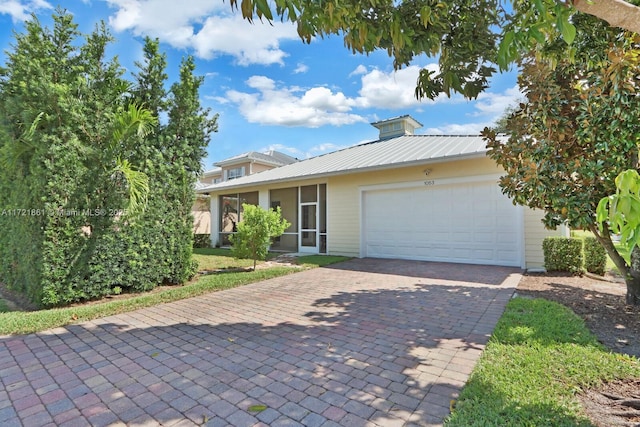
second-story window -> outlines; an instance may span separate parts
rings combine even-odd
[[[226,171],[227,173],[227,180],[230,180],[238,178],[244,176],[244,167],[240,167],[238,168],[230,169]]]

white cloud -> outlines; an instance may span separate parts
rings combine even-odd
[[[247,86],[257,91],[248,93],[232,90],[226,92],[227,99],[237,105],[241,114],[250,122],[271,125],[315,127],[326,125],[338,126],[360,122],[366,122],[365,118],[359,115],[350,113],[351,109],[357,105],[357,100],[347,97],[341,92],[334,92],[327,88],[321,86],[305,90],[295,86],[289,87],[277,84],[274,80],[264,76],[253,76],[246,81]]]
[[[309,69],[310,68],[306,65],[302,63],[298,63],[296,69],[294,69],[293,73],[295,74],[299,74],[306,73]]]
[[[353,77],[351,76],[366,74],[367,72],[367,68],[363,65],[361,64],[357,66],[356,69],[349,74],[349,77]]]
[[[360,104],[364,107],[370,107],[386,109],[402,109],[413,108],[438,102],[447,101],[452,102],[444,94],[434,100],[418,100],[415,96],[415,90],[417,81],[421,67],[417,66],[409,66],[399,70],[386,73],[377,69],[373,69],[369,72],[364,66],[359,66],[349,75],[361,75]],[[426,68],[437,72],[437,64],[429,64]]]
[[[490,92],[484,92],[479,95],[475,104],[475,107],[478,111],[472,115],[477,116],[481,116],[485,115],[496,116],[496,115],[500,116],[503,114],[507,107],[515,105],[526,97],[524,95],[517,85],[509,89],[508,89],[502,94]]]
[[[200,58],[209,59],[221,54],[233,55],[240,65],[259,64],[282,64],[286,53],[279,48],[280,41],[299,38],[293,24],[275,22],[271,25],[257,21],[252,24],[245,20],[237,13],[231,14],[229,4],[207,0],[190,0],[176,4],[175,0],[104,0],[117,11],[109,18],[109,22],[116,31],[130,31],[137,35],[146,35],[158,38],[176,48],[192,48]]]
[[[478,121],[469,123],[450,123],[439,126],[426,129],[424,133],[429,134],[479,134],[485,127],[494,125],[496,120],[501,117],[507,107],[514,105],[522,99],[523,95],[517,85],[506,90],[502,93],[484,92],[479,95],[477,101],[466,101],[472,104],[475,110],[466,115],[469,117],[477,117],[482,119]]]
[[[265,65],[274,64],[284,64],[283,59],[288,55],[278,47],[281,40],[293,40],[299,38],[293,24],[276,22],[271,25],[257,21],[252,24],[243,19],[239,14],[231,16],[224,17],[216,16],[207,18],[201,30],[192,39],[192,44],[200,57],[208,59],[220,53],[232,55],[236,57],[240,65],[261,64]]]
[[[46,1],[42,0],[32,0],[28,1],[14,0],[0,0],[0,14],[6,14],[11,16],[13,22],[15,23],[27,20],[30,18],[30,14],[45,9],[53,9],[52,5]]]

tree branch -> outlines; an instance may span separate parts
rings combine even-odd
[[[575,9],[581,12],[595,16],[606,21],[612,26],[617,27],[640,34],[640,7],[634,5],[622,0],[573,0],[573,5]]]

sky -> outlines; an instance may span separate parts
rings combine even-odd
[[[506,108],[522,98],[516,83],[517,72],[513,71],[494,76],[488,90],[472,102],[454,94],[450,99],[444,95],[434,100],[416,100],[414,91],[419,70],[425,67],[437,71],[437,59],[420,56],[407,67],[394,72],[392,60],[384,50],[367,55],[355,54],[348,50],[339,36],[315,39],[308,45],[299,39],[294,25],[289,23],[249,23],[231,9],[227,0],[61,0],[57,3],[46,0],[0,0],[0,65],[6,62],[6,51],[11,49],[14,32],[22,33],[24,22],[34,14],[44,25],[49,25],[55,8],[60,6],[72,13],[82,32],[90,33],[98,22],[105,21],[116,40],[109,50],[131,74],[134,62],[141,60],[144,36],[157,37],[168,60],[169,85],[177,80],[180,60],[190,54],[196,59],[196,74],[205,77],[200,92],[202,106],[219,115],[219,130],[211,138],[203,165],[204,170],[212,169],[215,162],[249,151],[265,152],[272,149],[303,159],[376,139],[379,131],[371,126],[372,122],[408,114],[423,125],[417,134],[477,134],[501,116]]]

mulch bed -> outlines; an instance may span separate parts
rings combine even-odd
[[[625,305],[626,285],[617,278],[610,276],[604,280],[586,276],[580,277],[564,274],[537,274],[529,273],[524,275],[516,290],[519,295],[543,298],[560,303],[570,308],[578,315],[584,319],[585,323],[602,344],[614,352],[623,353],[640,358],[640,307]],[[640,427],[640,378],[602,384],[597,388],[583,391],[578,397],[586,414],[597,427],[631,426]]]

